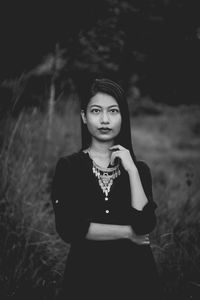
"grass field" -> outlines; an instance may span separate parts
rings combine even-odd
[[[0,162],[1,169],[0,200],[0,295],[1,299],[29,298],[34,299],[55,299],[59,292],[63,272],[69,246],[62,242],[55,231],[53,213],[50,198],[50,185],[56,162],[59,156],[77,151],[80,146],[80,125],[79,108],[77,103],[69,100],[66,105],[57,104],[51,127],[51,137],[47,140],[47,133],[49,126],[47,115],[40,112],[36,109],[30,112],[22,112],[16,120],[9,117],[1,124],[1,134],[2,140]],[[186,106],[172,107],[152,102],[146,99],[136,104],[129,101],[133,146],[137,157],[146,161],[150,167],[152,174],[154,199],[158,205],[157,213],[158,221],[157,227],[151,235],[151,243],[158,267],[166,299],[182,300],[191,299],[200,299],[200,199],[200,106]]]

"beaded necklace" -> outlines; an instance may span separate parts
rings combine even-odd
[[[105,201],[108,201],[108,195],[109,193],[114,180],[115,179],[121,174],[121,172],[119,168],[119,164],[111,168],[104,168],[100,166],[93,160],[91,156],[90,149],[87,150],[87,151],[93,163],[92,169],[93,173],[98,179],[99,186],[100,186],[102,190],[105,195]]]

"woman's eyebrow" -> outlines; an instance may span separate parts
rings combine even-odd
[[[96,107],[100,108],[104,107],[96,104],[93,104],[89,107],[93,108],[91,107]],[[115,105],[111,105],[107,107],[109,108],[114,107],[118,108],[120,107],[116,104]]]

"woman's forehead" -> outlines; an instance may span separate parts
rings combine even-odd
[[[118,106],[118,104],[115,98],[110,95],[103,93],[98,93],[94,95],[90,100],[88,104],[88,106],[95,106],[95,105],[103,107]]]

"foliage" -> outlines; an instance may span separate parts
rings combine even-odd
[[[133,75],[137,75],[139,79],[135,84],[142,95],[150,96],[154,100],[171,104],[184,103],[198,103],[199,95],[198,77],[199,73],[199,19],[197,6],[197,1],[173,0],[156,1],[156,0],[143,1],[123,0],[84,1],[69,0],[66,8],[60,4],[48,5],[48,15],[46,11],[46,6],[43,7],[41,3],[37,6],[20,9],[19,3],[14,11],[20,12],[10,16],[10,7],[9,11],[9,40],[2,40],[2,47],[4,51],[2,56],[1,81],[17,78],[23,73],[26,77],[29,73],[28,81],[32,79],[44,64],[40,63],[46,60],[45,67],[51,67],[55,45],[60,45],[62,52],[58,60],[61,65],[57,79],[57,84],[59,88],[58,94],[63,93],[70,93],[77,89],[83,80],[88,77],[102,75],[118,79],[129,87],[129,80]],[[44,94],[46,81],[39,96]],[[32,89],[29,96],[36,91]],[[37,15],[37,25],[34,19]],[[49,76],[43,72],[43,77]],[[36,98],[34,105],[38,105]],[[25,98],[31,99],[26,94]],[[31,70],[35,70],[34,76]]]
[[[35,110],[31,113],[21,113],[17,119],[8,118],[4,128],[7,134],[4,138],[3,144],[1,149],[0,164],[1,164],[0,209],[1,214],[0,221],[0,229],[1,233],[0,244],[0,291],[1,299],[14,298],[22,297],[24,299],[31,296],[41,299],[53,299],[58,292],[68,248],[60,239],[55,232],[54,220],[50,197],[50,187],[55,161],[61,148],[57,148],[56,144],[51,144],[46,137],[47,133],[48,119],[46,115],[44,116]],[[59,147],[62,146],[68,131],[63,126],[63,132],[59,125],[58,119],[58,128],[54,127],[54,135],[58,129],[61,139]],[[67,108],[70,110],[70,103]]]

